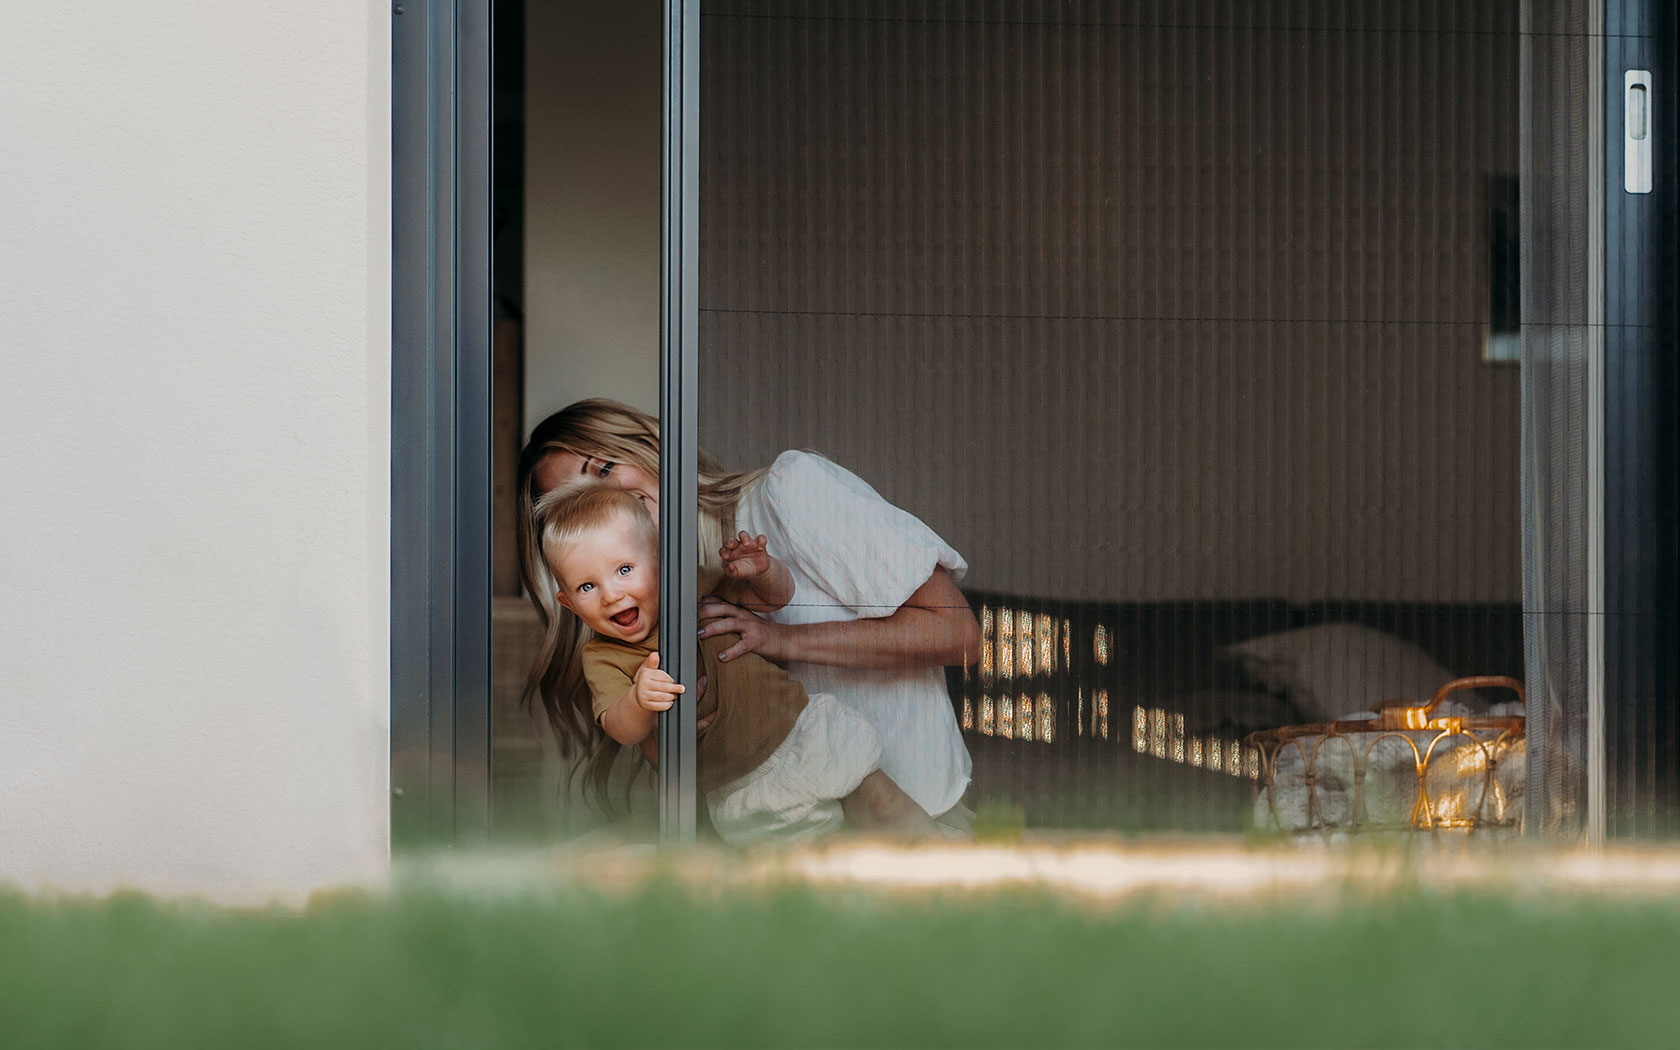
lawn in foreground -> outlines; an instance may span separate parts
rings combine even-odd
[[[1679,1016],[1680,905],[1670,899],[1524,898],[1412,890],[1378,901],[1342,894],[1334,905],[1306,902],[1180,905],[1161,897],[1097,909],[1030,891],[908,897],[846,889],[697,890],[658,880],[623,894],[556,888],[485,897],[423,889],[327,902],[302,912],[238,913],[131,898],[51,904],[0,894],[0,1042],[15,1047],[788,1047],[1250,1046],[1255,1047],[1671,1046]]]

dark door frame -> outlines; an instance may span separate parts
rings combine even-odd
[[[1680,835],[1680,707],[1674,639],[1680,627],[1680,520],[1676,513],[1676,472],[1680,457],[1675,288],[1680,286],[1675,247],[1680,238],[1676,213],[1677,69],[1676,11],[1672,0],[1607,0],[1604,10],[1603,101],[1604,126],[1603,591],[1603,782],[1593,814],[1607,838]],[[1643,69],[1652,73],[1650,113],[1654,167],[1651,193],[1629,192],[1625,185],[1626,71]]]

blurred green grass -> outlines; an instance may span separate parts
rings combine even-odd
[[[1675,1045],[1680,964],[1680,902],[1671,899],[1523,898],[1407,891],[1379,902],[1188,905],[1162,897],[1098,911],[1033,891],[922,897],[804,888],[705,892],[658,881],[618,894],[563,888],[486,897],[421,888],[327,901],[301,912],[232,912],[134,897],[48,903],[0,893],[0,1044],[9,1047],[1036,1047],[1623,1047]]]

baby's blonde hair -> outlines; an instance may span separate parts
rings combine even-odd
[[[558,563],[575,545],[592,532],[623,521],[629,524],[637,539],[657,560],[659,546],[657,526],[639,496],[632,492],[593,478],[579,478],[547,493],[536,501],[533,512],[534,523],[543,556],[550,575],[561,586]]]

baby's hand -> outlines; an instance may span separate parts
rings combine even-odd
[[[659,669],[659,654],[655,652],[649,654],[634,676],[635,700],[639,707],[651,712],[662,712],[672,707],[678,695],[685,691],[685,687],[679,684],[667,673]]]
[[[719,552],[725,574],[736,579],[751,579],[762,576],[770,570],[773,561],[767,550],[767,537],[763,535],[753,537],[742,530],[736,538],[727,540]]]

